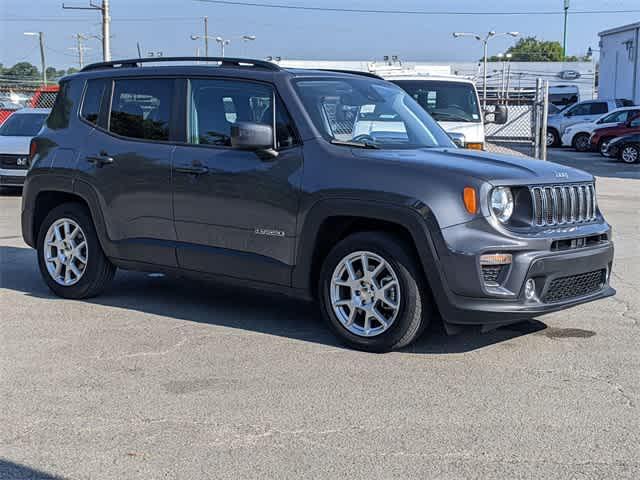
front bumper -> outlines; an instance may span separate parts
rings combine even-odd
[[[616,291],[608,284],[613,261],[614,249],[609,225],[604,222],[570,228],[551,230],[527,237],[505,237],[478,222],[475,227],[468,224],[455,227],[457,231],[443,232],[448,251],[441,257],[447,292],[448,301],[444,308],[439,304],[445,322],[456,324],[499,324],[517,321],[560,310],[580,304],[614,295]],[[502,252],[512,253],[512,261],[498,285],[486,285],[479,261],[480,254]],[[593,288],[562,291],[563,295],[553,295],[559,284],[572,284],[591,272],[596,279]],[[595,238],[599,236],[604,240],[565,250],[553,250],[558,241],[566,243],[572,239]],[[536,295],[529,300],[525,295],[525,285],[528,279],[534,279]],[[475,245],[488,246],[477,250]]]
[[[572,141],[573,143],[573,132],[566,132],[566,131],[562,134],[561,139],[561,145],[564,147],[571,147],[573,146]]]
[[[0,186],[17,186],[19,187],[23,185],[28,171],[27,169],[0,169]]]

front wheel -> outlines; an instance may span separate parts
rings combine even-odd
[[[579,152],[586,152],[590,150],[589,134],[584,133],[580,133],[575,135],[573,139],[573,145],[575,149]]]
[[[630,164],[637,163],[640,159],[640,147],[632,145],[627,145],[622,148],[620,153],[620,157],[623,162]]]
[[[55,208],[46,216],[40,228],[37,241],[38,262],[41,274],[50,289],[58,296],[74,299],[88,298],[99,294],[113,277],[116,268],[106,257],[98,240],[94,225],[86,208],[77,203],[66,203]]]
[[[383,352],[401,348],[409,344],[419,337],[432,316],[432,303],[417,259],[405,253],[412,250],[399,239],[391,235],[375,232],[363,232],[349,236],[335,246],[324,261],[320,275],[319,296],[323,314],[334,332],[349,345],[357,349],[375,352]]]

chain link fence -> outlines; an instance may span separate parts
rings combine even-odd
[[[546,132],[548,101],[548,82],[537,81],[535,89],[521,90],[510,92],[506,91],[499,95],[492,95],[487,98],[487,109],[489,121],[485,126],[485,149],[490,152],[521,156],[527,156],[546,160],[546,144],[545,140]],[[506,124],[495,124],[490,121],[497,105],[507,106],[508,118]]]
[[[59,88],[58,84],[51,84],[44,86],[37,82],[30,81],[11,80],[4,77],[0,79],[0,108],[14,108],[18,107],[45,108],[52,108]]]

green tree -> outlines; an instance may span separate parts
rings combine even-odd
[[[559,62],[563,61],[562,46],[559,41],[549,41],[539,40],[532,36],[532,37],[521,38],[515,45],[507,49],[506,53],[512,54],[511,61],[528,62]],[[564,59],[564,61],[583,61],[582,57],[571,56]],[[501,61],[502,59],[496,56],[493,56],[488,59],[493,62]]]
[[[79,72],[79,69],[74,67],[71,67],[67,69],[66,74],[69,75]]]
[[[4,70],[4,75],[22,78],[38,78],[40,75],[38,68],[28,62],[20,62],[9,68]]]

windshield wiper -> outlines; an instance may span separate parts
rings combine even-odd
[[[380,149],[380,147],[374,144],[370,143],[366,143],[347,141],[343,141],[335,139],[333,139],[329,142],[336,145],[348,146],[351,147],[369,149]]]

